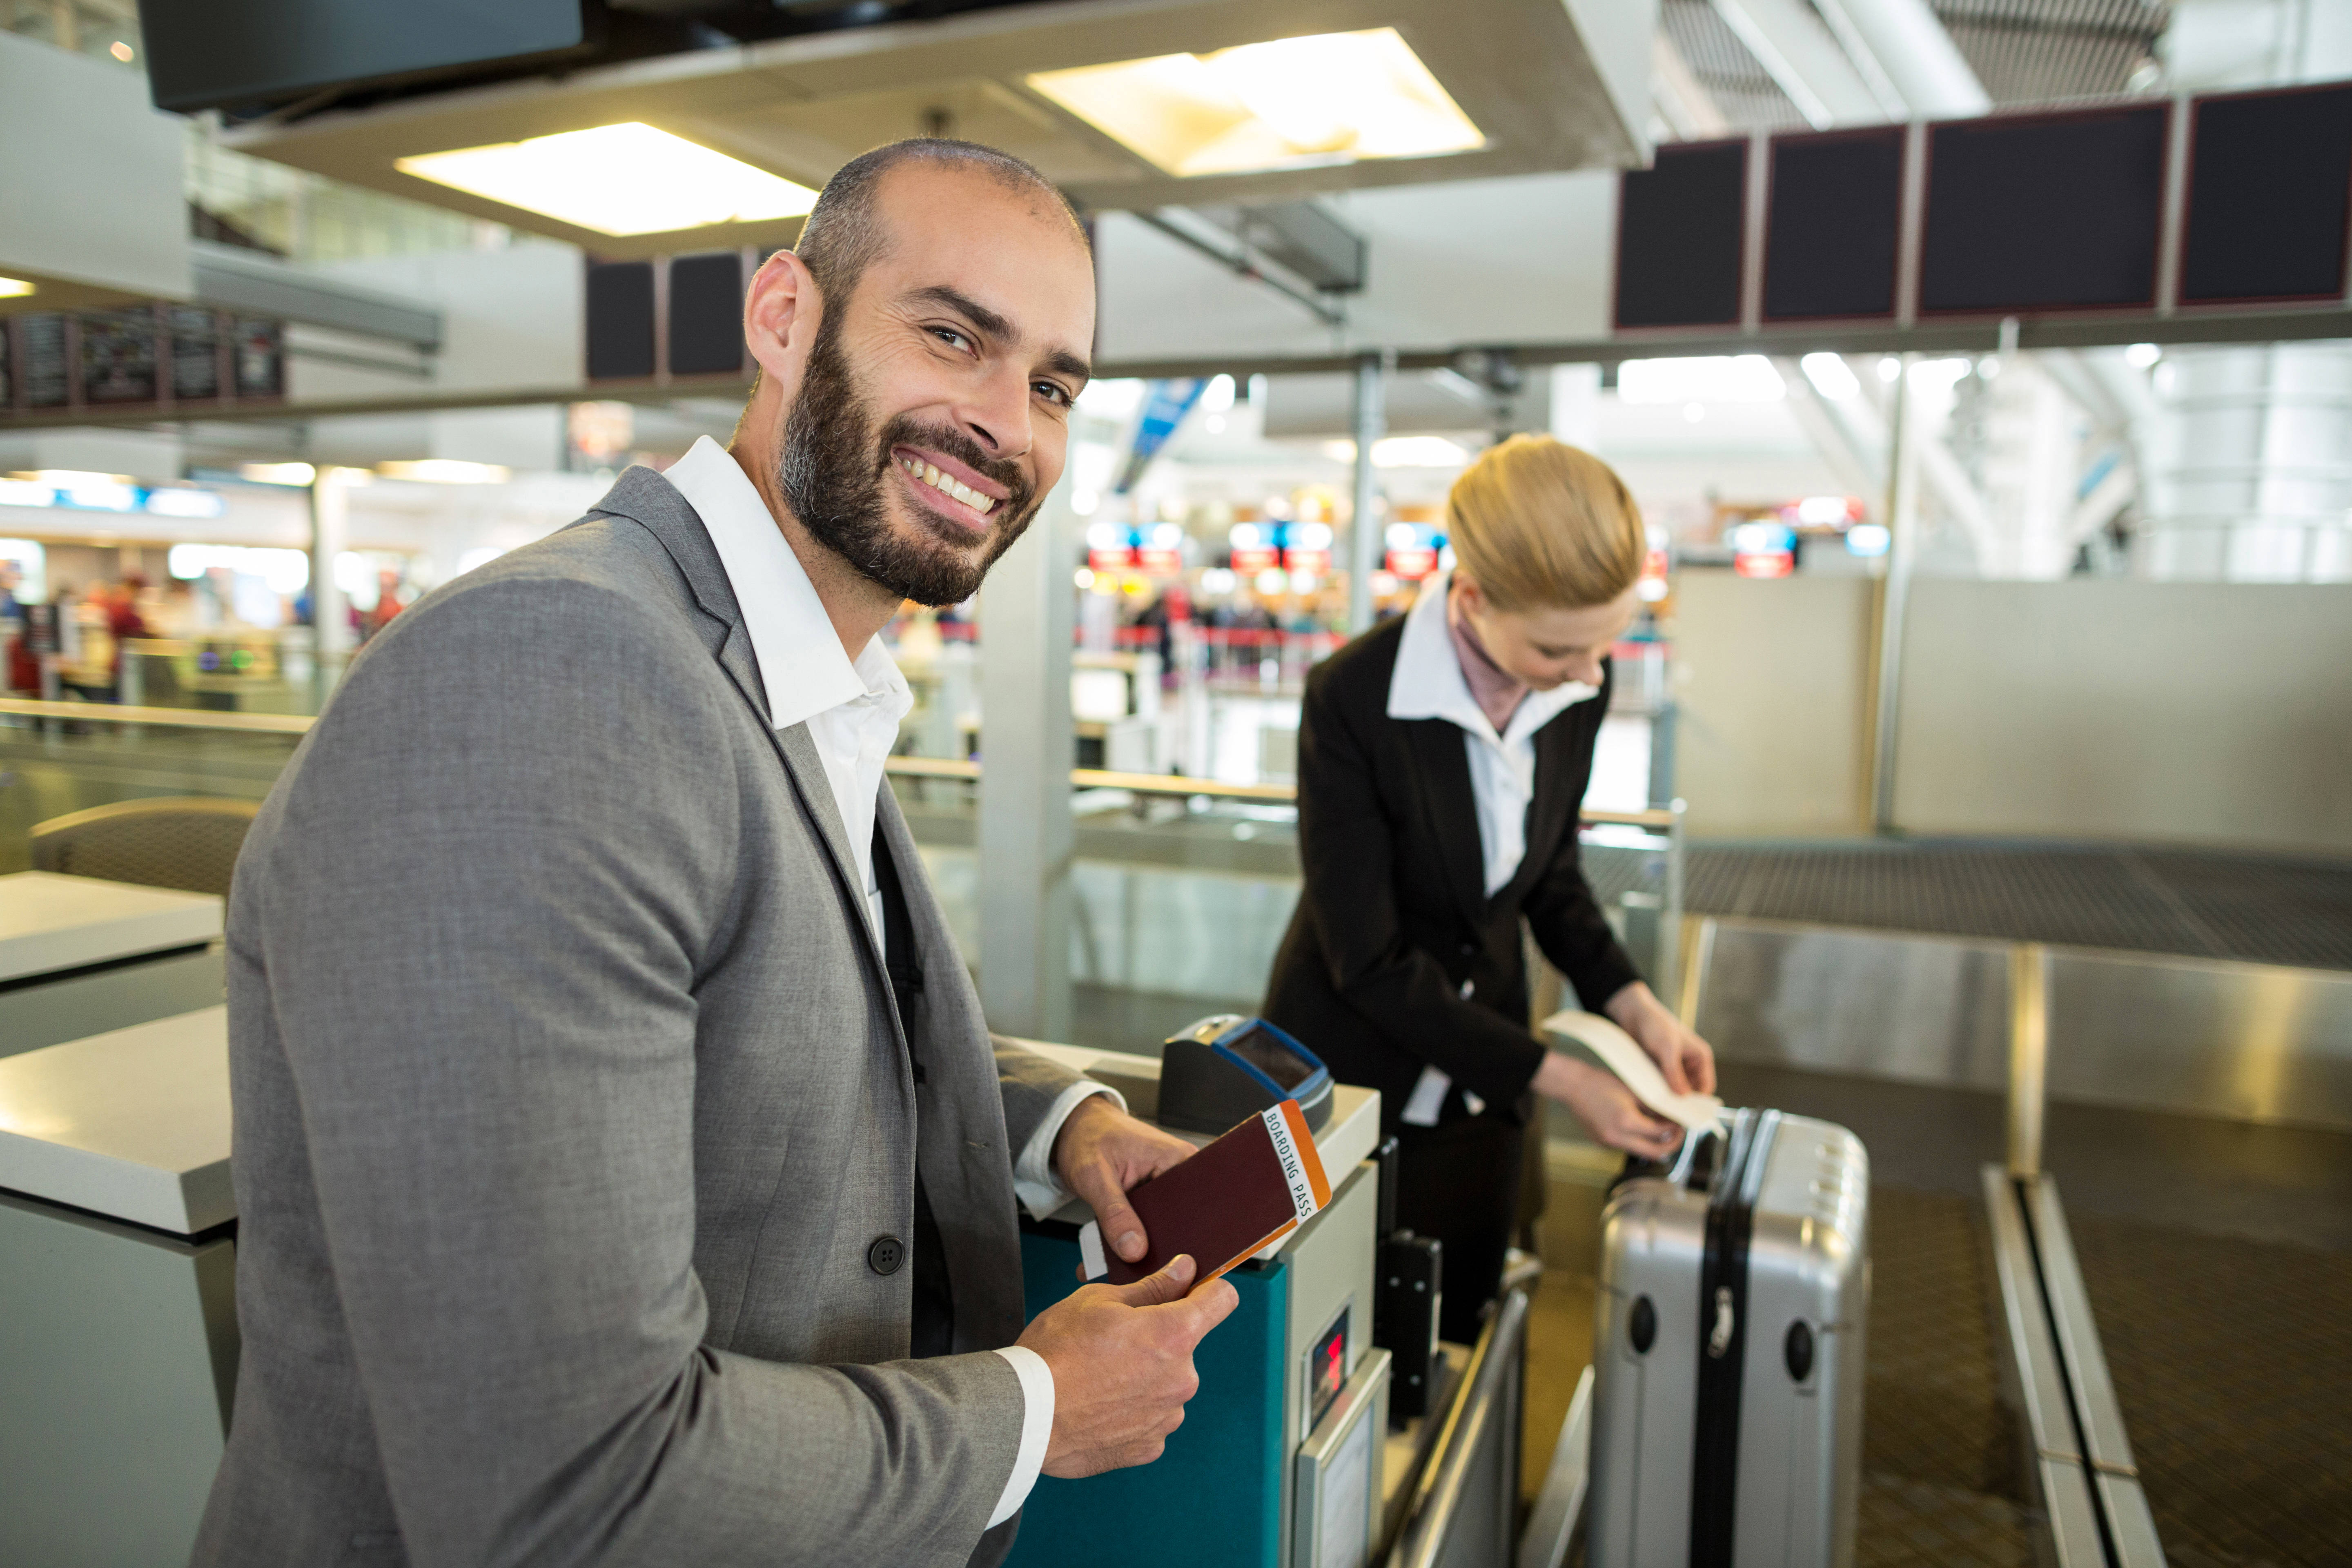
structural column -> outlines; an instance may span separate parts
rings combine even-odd
[[[1354,470],[1349,546],[1349,593],[1348,630],[1351,637],[1370,628],[1374,616],[1370,579],[1381,557],[1381,531],[1376,515],[1377,488],[1372,448],[1385,432],[1385,395],[1387,377],[1394,355],[1367,352],[1358,362],[1354,391]]]
[[[1872,781],[1874,829],[1882,835],[1895,831],[1895,795],[1902,650],[1908,592],[1917,549],[1919,460],[1916,403],[1908,386],[1914,355],[1903,354],[1890,416],[1886,516],[1890,535],[1887,572],[1881,587],[1873,662],[1874,694]]]
[[[346,549],[348,531],[348,486],[341,469],[322,465],[317,468],[310,491],[310,594],[311,605],[317,699],[321,704],[340,677],[340,662],[351,650],[352,641],[347,604],[334,574],[336,560]]]
[[[1076,758],[1069,687],[1076,615],[1072,574],[1077,529],[1066,480],[1049,495],[1029,531],[995,563],[982,592],[980,615],[981,759],[978,900],[980,988],[987,1024],[994,1031],[1053,1041],[1069,1038],[1073,817],[1069,773]]]

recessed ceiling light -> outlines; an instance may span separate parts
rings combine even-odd
[[[509,478],[509,468],[498,465],[447,459],[423,459],[408,461],[390,461],[378,464],[375,472],[387,479],[441,483],[474,484],[502,483]]]
[[[313,465],[302,462],[284,462],[280,463],[247,463],[239,467],[240,477],[251,482],[303,487],[310,486],[317,478],[317,471]]]
[[[1030,75],[1027,85],[1163,169],[1180,176],[1254,172],[1297,165],[1459,153],[1482,147],[1486,140],[1393,27],[1312,36],[1236,47],[1204,55],[1180,54]]]
[[[401,172],[499,203],[614,237],[668,232],[730,222],[768,220],[803,216],[813,208],[816,192],[644,123],[628,122],[509,142],[399,158],[394,165]]]
[[[0,298],[19,298],[35,294],[37,287],[32,281],[0,276]]]

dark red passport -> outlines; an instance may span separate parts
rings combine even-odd
[[[1244,1121],[1182,1163],[1137,1185],[1127,1194],[1150,1241],[1145,1258],[1129,1264],[1105,1247],[1095,1220],[1082,1227],[1080,1238],[1086,1278],[1123,1285],[1150,1276],[1178,1255],[1191,1255],[1198,1268],[1192,1289],[1218,1277],[1296,1228],[1329,1202],[1330,1191],[1312,1138],[1296,1100],[1286,1101]]]

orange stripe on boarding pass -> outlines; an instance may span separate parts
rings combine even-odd
[[[1319,1158],[1319,1154],[1303,1113],[1295,1099],[1282,1101],[1280,1109],[1297,1147],[1301,1163],[1309,1180],[1318,1211],[1329,1203],[1330,1189]]]

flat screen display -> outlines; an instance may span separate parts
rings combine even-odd
[[[745,355],[742,319],[745,287],[742,256],[734,250],[676,258],[669,265],[667,367],[672,374],[686,375],[734,372],[741,367]]]
[[[2333,84],[2320,88],[2203,99],[2193,104],[2187,196],[2179,298],[2185,303],[2334,298],[2344,292],[2348,218],[2352,218],[2352,85]]]
[[[426,74],[466,66],[562,53],[586,43],[583,0],[139,0],[153,102],[161,109],[181,112],[263,104],[332,86]]]
[[[1284,1090],[1294,1089],[1311,1077],[1315,1068],[1265,1027],[1254,1027],[1238,1037],[1223,1043],[1245,1063],[1261,1070]]]
[[[1762,313],[1767,321],[1884,317],[1894,314],[1901,211],[1905,129],[1894,127],[1776,137],[1770,141]]]
[[[2168,109],[2158,104],[2125,109],[1949,122],[1929,126],[1919,301],[1921,312],[2021,312],[2154,304]]]
[[[1748,142],[1740,142],[1660,146],[1653,168],[1628,172],[1622,177],[1617,253],[1615,322],[1619,328],[1733,325],[1739,321]]]
[[[589,263],[585,283],[587,376],[590,380],[651,377],[656,368],[654,264],[650,261]]]

